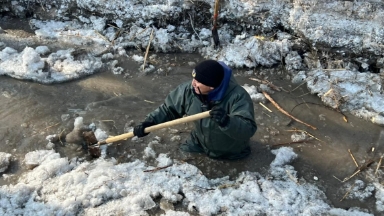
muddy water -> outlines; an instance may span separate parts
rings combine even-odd
[[[161,104],[166,94],[180,83],[190,79],[190,67],[188,62],[200,60],[200,56],[188,55],[175,56],[171,55],[164,55],[157,57],[165,64],[169,63],[175,65],[169,74],[140,76],[137,74],[129,79],[107,71],[73,82],[51,85],[45,85],[17,80],[6,77],[0,77],[1,94],[0,99],[0,140],[2,151],[12,153],[17,159],[11,166],[6,174],[16,174],[5,181],[1,178],[1,184],[13,183],[18,175],[25,170],[20,164],[26,152],[45,148],[48,142],[45,137],[52,134],[66,134],[72,130],[74,119],[79,116],[83,116],[85,124],[95,123],[112,135],[124,133],[124,128],[139,122],[151,111]],[[269,112],[260,105],[255,103],[256,119],[258,123],[258,131],[252,139],[252,155],[247,159],[233,162],[212,160],[201,155],[183,153],[178,150],[178,145],[189,135],[190,125],[175,126],[176,132],[166,129],[154,132],[140,140],[119,142],[108,147],[108,157],[118,158],[122,163],[142,157],[143,149],[157,136],[161,138],[160,144],[151,145],[157,153],[168,153],[172,158],[184,160],[199,167],[208,177],[214,178],[228,175],[233,176],[242,171],[251,171],[264,172],[275,157],[269,152],[273,144],[290,142],[292,133],[288,130],[298,129],[306,131],[318,139],[309,142],[291,145],[300,156],[294,164],[300,176],[309,182],[319,185],[334,202],[336,206],[347,207],[351,204],[368,208],[369,203],[338,201],[344,195],[338,189],[343,185],[331,176],[335,175],[341,179],[352,174],[355,166],[348,152],[349,148],[359,163],[371,157],[370,148],[375,145],[377,151],[381,151],[379,140],[381,128],[348,115],[348,123],[344,121],[341,114],[316,104],[322,104],[317,97],[305,94],[307,90],[303,86],[292,93],[280,92],[271,95],[284,109],[289,111],[296,105],[305,101],[310,103],[299,105],[292,112],[296,117],[318,128],[314,130],[292,121],[269,103],[265,103],[273,112]],[[55,143],[55,148],[65,157],[83,157],[91,159],[86,151],[82,149],[81,145],[68,143],[64,139]],[[288,80],[279,80],[275,74],[268,79],[284,89],[295,89]],[[236,71],[239,84],[257,84],[241,71]],[[134,61],[122,65],[134,72],[139,66]],[[61,117],[69,113],[70,119],[63,121]],[[181,136],[181,140],[172,140],[177,135]],[[268,71],[273,73],[279,71],[276,69]],[[314,176],[318,177],[319,181],[313,180]],[[153,160],[147,163],[154,164]],[[128,154],[133,156],[128,159]]]
[[[357,169],[347,149],[352,152],[360,166],[369,159],[377,159],[383,151],[382,128],[345,113],[348,121],[346,122],[340,113],[322,106],[318,97],[309,94],[305,86],[294,85],[287,79],[284,70],[276,69],[255,69],[251,75],[243,70],[234,70],[239,84],[259,85],[260,84],[248,78],[266,79],[287,90],[271,94],[277,103],[296,117],[316,127],[314,130],[299,123],[293,122],[270,103],[265,104],[272,112],[255,103],[256,120],[258,124],[258,130],[251,141],[252,155],[248,158],[238,161],[230,161],[212,160],[200,154],[181,153],[177,148],[189,134],[192,125],[185,124],[154,132],[142,139],[117,142],[107,148],[107,157],[117,158],[121,163],[143,158],[143,150],[149,145],[158,153],[167,153],[172,158],[186,161],[199,167],[207,177],[212,178],[227,176],[233,177],[243,171],[256,171],[265,175],[274,156],[271,152],[275,144],[291,142],[292,130],[296,129],[305,131],[313,136],[312,140],[304,143],[290,144],[299,156],[293,164],[301,180],[320,186],[334,206],[344,208],[356,206],[369,209],[374,212],[374,200],[371,198],[363,202],[356,200],[346,200],[339,202],[346,192],[339,189],[345,185],[332,176],[342,179],[351,175]],[[107,70],[82,79],[61,84],[45,85],[13,79],[4,76],[0,77],[0,141],[1,151],[11,153],[15,159],[5,174],[12,176],[0,179],[0,185],[15,183],[19,175],[26,170],[22,163],[25,153],[35,150],[46,149],[47,141],[45,136],[55,134],[61,135],[61,139],[55,142],[55,149],[64,157],[80,157],[86,160],[92,160],[87,151],[79,144],[65,142],[65,135],[72,130],[75,117],[82,116],[85,124],[94,123],[112,135],[124,133],[129,126],[134,125],[143,120],[146,114],[162,103],[166,95],[181,82],[190,80],[191,62],[197,63],[202,60],[201,56],[193,54],[158,54],[151,63],[163,71],[145,75],[138,72],[139,64],[127,59],[120,59],[120,66],[125,69],[125,75],[115,75]],[[363,172],[356,177],[369,181]],[[154,140],[160,140],[159,144],[148,144]],[[148,164],[155,165],[155,161],[148,159]],[[130,51],[130,55],[137,51]],[[62,118],[69,115],[69,119]]]

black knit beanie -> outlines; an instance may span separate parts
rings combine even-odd
[[[206,60],[204,61],[199,63],[195,68],[192,73],[192,76],[199,82],[207,86],[214,87],[214,88],[218,87],[221,83],[223,79],[224,75],[224,69],[217,61],[213,60]]]

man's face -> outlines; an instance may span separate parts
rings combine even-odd
[[[213,87],[207,86],[199,82],[195,79],[193,79],[192,82],[192,86],[194,87],[194,91],[198,94],[206,95],[214,89]]]

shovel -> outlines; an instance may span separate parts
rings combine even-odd
[[[87,133],[87,134],[83,133],[83,137],[86,141],[88,145],[88,150],[91,156],[96,157],[100,157],[101,153],[100,149],[100,145],[103,145],[108,143],[112,143],[134,137],[135,135],[131,132],[108,138],[105,140],[101,141],[97,141],[93,132]],[[145,128],[144,132],[147,133],[155,131],[161,129],[184,123],[186,123],[198,120],[209,117],[210,115],[208,110],[204,112],[193,115],[177,119],[159,124]]]

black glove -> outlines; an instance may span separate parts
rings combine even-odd
[[[155,123],[146,121],[139,124],[140,125],[135,126],[133,132],[135,136],[139,137],[143,137],[148,135],[150,133],[146,133],[144,132],[145,128],[149,127],[153,125],[155,125]]]
[[[228,124],[229,118],[226,111],[222,108],[218,106],[214,106],[209,113],[210,114],[210,118],[214,121],[217,122],[219,126],[224,127]]]

